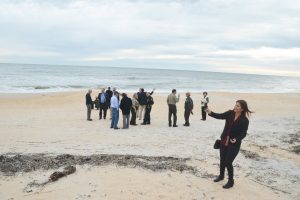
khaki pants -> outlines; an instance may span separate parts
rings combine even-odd
[[[144,119],[146,105],[139,105],[138,114],[139,120]]]
[[[86,105],[87,107],[87,120],[91,119],[91,111],[92,105]]]

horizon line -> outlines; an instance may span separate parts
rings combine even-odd
[[[197,70],[179,69],[160,68],[154,68],[136,67],[122,67],[110,66],[92,65],[83,65],[73,64],[75,65],[69,64],[50,64],[32,63],[10,63],[0,62],[0,64],[7,64],[26,65],[47,65],[54,66],[79,67],[95,67],[110,68],[129,69],[134,69],[155,70],[162,70],[181,71],[198,72],[213,73],[234,74],[247,75],[266,76],[285,77],[287,77],[300,78],[300,76],[294,75],[285,75],[267,74],[262,74],[250,73],[232,72],[214,71]]]

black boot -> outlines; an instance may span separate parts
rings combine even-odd
[[[214,178],[214,182],[218,182],[224,179],[224,175],[222,176],[223,175],[219,175],[215,180]]]
[[[227,183],[223,186],[224,189],[228,189],[232,187],[233,187],[234,183],[234,181],[232,178],[231,180],[229,179]]]

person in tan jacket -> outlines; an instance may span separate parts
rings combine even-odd
[[[138,101],[138,97],[137,93],[134,93],[133,96],[132,101],[131,114],[131,118],[130,125],[134,125],[135,126],[137,125],[136,120],[136,116],[139,105]]]
[[[169,123],[169,127],[171,127],[172,125],[172,121],[171,119],[173,114],[173,128],[174,127],[178,127],[177,122],[177,112],[176,103],[180,102],[179,101],[180,95],[179,93],[177,97],[176,94],[177,93],[176,89],[173,89],[171,94],[169,94],[167,99],[167,103],[169,107],[169,113],[168,117]]]

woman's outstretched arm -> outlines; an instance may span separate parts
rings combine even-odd
[[[208,115],[214,118],[219,119],[227,119],[230,114],[230,113],[233,111],[229,110],[223,113],[215,113],[209,109],[205,110],[207,111]]]

